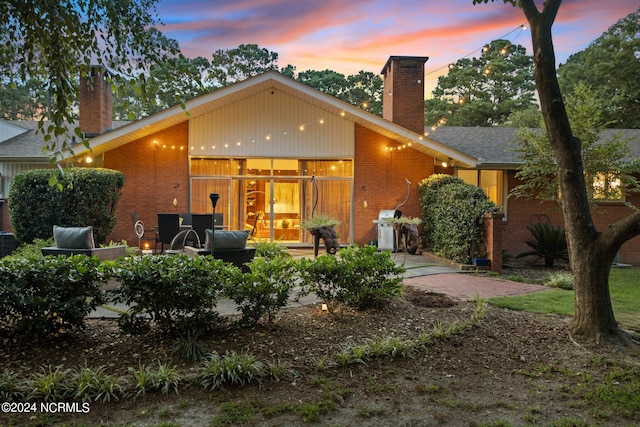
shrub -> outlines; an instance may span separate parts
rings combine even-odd
[[[531,234],[534,240],[524,241],[533,250],[531,251],[519,254],[516,258],[528,256],[536,256],[539,258],[544,258],[545,267],[553,267],[556,257],[568,261],[568,250],[565,232],[560,226],[554,226],[549,223],[536,223],[527,227]]]
[[[41,249],[45,247],[55,246],[54,238],[52,237],[48,239],[41,239],[37,238],[31,243],[26,243],[22,244],[10,255],[6,258],[15,259],[22,258],[35,259],[39,259],[44,258],[42,254]]]
[[[272,259],[260,258],[254,258],[248,265],[250,269],[249,273],[243,274],[239,282],[230,284],[227,288],[227,295],[238,305],[242,315],[242,322],[249,324],[257,324],[263,316],[267,315],[267,321],[271,322],[276,312],[287,305],[289,297],[294,286],[298,269],[298,262],[289,257],[277,257]]]
[[[418,189],[423,215],[424,243],[426,248],[457,262],[469,263],[473,257],[483,257],[485,252],[484,243],[484,229],[482,225],[482,218],[485,213],[498,211],[498,207],[490,201],[482,189],[466,183],[459,178],[447,175],[435,174],[420,182]]]
[[[72,385],[72,378],[71,371],[60,366],[54,368],[50,365],[46,368],[42,367],[40,372],[34,373],[29,378],[26,383],[27,399],[32,399],[41,400],[45,402],[51,402],[62,401],[71,398],[74,393]]]
[[[377,305],[389,298],[397,297],[402,294],[401,280],[404,268],[396,266],[389,252],[377,252],[375,245],[360,247],[355,245],[343,249],[335,256],[327,255],[319,257],[314,260],[303,260],[301,270],[305,288],[305,292],[312,292],[325,301],[332,309],[338,303],[343,303],[359,309],[363,309]]]
[[[9,193],[10,202],[9,207],[13,231],[17,242],[30,243],[36,238],[45,239],[52,237],[53,225],[66,226],[93,226],[96,244],[103,244],[115,225],[116,221],[115,211],[125,180],[124,173],[107,169],[76,168],[64,171],[64,176],[59,170],[43,169],[29,170],[16,174],[11,183]],[[57,181],[57,186],[50,185],[50,180]]]
[[[40,259],[14,258],[0,260],[0,321],[10,325],[19,333],[34,337],[44,334],[56,333],[71,328],[83,328],[83,318],[104,301],[100,285],[106,278],[99,269],[100,261],[96,258],[91,258],[81,255],[69,257],[45,257]]]
[[[256,380],[260,381],[263,375],[264,368],[261,362],[257,361],[254,355],[230,353],[221,358],[217,353],[212,353],[205,360],[199,372],[198,377],[201,385],[206,389],[212,391],[227,385],[244,385]]]
[[[24,398],[24,393],[20,389],[20,375],[13,371],[6,369],[0,374],[0,400],[8,402],[19,401]]]
[[[93,369],[85,365],[80,367],[72,373],[71,388],[73,393],[73,397],[81,399],[84,402],[99,401],[104,403],[112,400],[117,400],[124,395],[123,382],[119,377],[105,373],[104,367],[101,367]]]
[[[542,279],[542,284],[549,287],[562,289],[567,290],[574,290],[574,280],[573,275],[569,272],[560,271],[558,272],[550,273]]]
[[[282,245],[275,242],[270,242],[266,240],[255,240],[251,242],[251,245],[256,248],[256,252],[255,257],[259,257],[269,259],[273,259],[277,257],[285,257],[290,258],[291,256],[286,250],[285,246]]]
[[[226,284],[237,282],[240,272],[238,268],[225,262],[208,257],[189,258],[183,255],[151,256],[126,258],[115,265],[112,275],[122,284],[111,293],[111,299],[116,302],[125,302],[130,309],[119,318],[120,325],[125,331],[134,333],[150,326],[151,321],[165,334],[187,334],[207,331],[220,322],[220,318],[213,308],[221,295]]]

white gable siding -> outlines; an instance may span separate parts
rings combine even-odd
[[[272,88],[240,100],[232,104],[201,116],[192,118],[189,122],[189,136],[190,156],[256,157],[305,158],[352,158],[354,154],[354,123],[344,118],[312,105]]]
[[[52,168],[55,167],[47,163],[22,163],[4,162],[0,162],[0,198],[8,198],[10,183],[14,176],[23,171],[34,169]]]
[[[27,132],[27,129],[7,123],[6,121],[0,120],[0,142],[5,141],[21,134]]]

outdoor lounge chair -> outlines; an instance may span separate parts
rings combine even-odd
[[[251,262],[255,255],[256,249],[251,247],[247,247],[246,244],[249,234],[249,230],[241,231],[232,231],[216,230],[213,240],[214,241],[213,256],[216,259],[231,263],[240,268],[242,272],[246,273],[250,271],[247,263]],[[184,246],[184,253],[190,257],[211,255],[212,229],[206,229],[205,248],[196,248],[188,246]]]
[[[53,235],[56,247],[45,247],[40,249],[43,256],[57,256],[62,255],[66,256],[77,255],[95,256],[102,260],[115,260],[125,255],[126,251],[126,247],[121,245],[117,246],[101,247],[95,247],[93,235],[93,227],[62,227],[55,225],[53,227]]]

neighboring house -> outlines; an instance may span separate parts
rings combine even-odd
[[[11,178],[20,172],[31,169],[51,167],[50,158],[42,152],[43,140],[41,136],[36,135],[37,121],[27,121],[11,122],[0,120],[0,230],[10,230],[10,220],[6,204]]]
[[[312,245],[311,236],[299,229],[299,223],[313,212],[331,215],[342,221],[337,228],[341,242],[364,244],[377,239],[376,221],[381,210],[392,210],[404,201],[409,189],[411,197],[400,209],[406,216],[421,216],[417,188],[420,181],[434,173],[455,174],[484,188],[492,199],[506,208],[502,224],[505,251],[514,255],[527,249],[523,242],[530,237],[525,226],[543,219],[560,225],[561,216],[557,208],[521,199],[506,199],[507,191],[515,185],[513,176],[518,165],[506,148],[517,130],[502,128],[460,128],[442,127],[425,137],[424,130],[424,65],[426,57],[392,56],[382,70],[384,82],[383,119],[273,71],[268,72],[188,101],[185,109],[176,106],[116,128],[110,118],[110,91],[101,69],[93,73],[94,83],[81,82],[80,127],[91,139],[91,152],[79,144],[63,163],[83,164],[90,157],[93,165],[122,171],[127,178],[117,210],[118,221],[111,236],[112,240],[136,241],[130,214],[136,211],[148,226],[156,224],[156,214],[164,212],[212,213],[209,193],[220,193],[216,213],[223,213],[223,225],[231,229],[243,229],[259,225],[260,236],[291,245]],[[640,244],[637,238],[625,245],[620,255],[620,261],[640,264]],[[606,205],[598,220],[599,228],[622,215],[623,208],[620,204]],[[14,144],[13,138],[0,142],[0,162],[6,163],[4,143]],[[635,198],[629,201],[640,206],[640,200]]]

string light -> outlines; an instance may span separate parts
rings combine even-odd
[[[503,56],[509,54],[509,49],[513,44],[513,43],[524,30],[526,30],[526,26],[522,24],[497,39],[505,39],[513,33],[519,31],[514,37],[512,42],[507,43],[503,48],[501,48],[499,53]],[[480,51],[484,53],[490,52],[491,48],[490,44],[485,44],[480,48],[475,50],[464,56],[463,58],[467,58]],[[447,120],[446,117],[442,117],[436,121],[436,123],[430,126],[431,133],[437,130],[437,128],[445,124]],[[451,63],[447,65],[426,73],[425,76],[438,72],[446,68],[453,71],[457,65]],[[492,73],[491,64],[483,70],[483,73],[486,77]],[[465,101],[465,97],[460,97],[458,101],[458,105],[464,105]],[[424,132],[424,136],[429,136],[430,132]],[[448,111],[447,114],[451,115],[452,111]]]
[[[498,39],[504,39],[513,33],[519,30],[519,33],[514,37],[514,41],[526,28],[524,24],[517,27],[500,37]],[[482,48],[475,50],[462,57],[467,58],[480,51],[487,52],[490,50],[489,44],[485,44]],[[455,64],[449,64],[433,70],[426,73],[425,72],[425,76],[438,72],[446,68],[452,69],[455,68]]]

